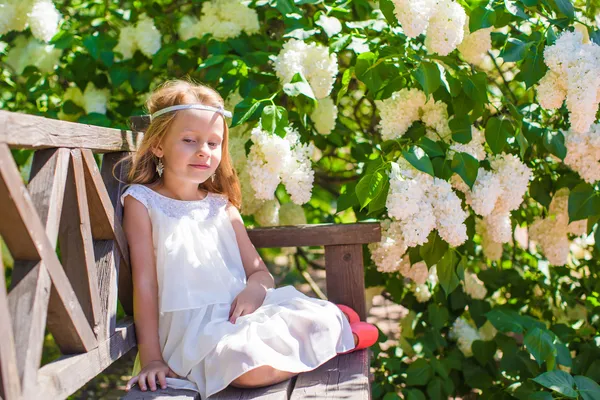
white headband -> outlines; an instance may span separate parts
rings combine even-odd
[[[221,106],[217,107],[213,107],[201,104],[184,104],[180,105],[176,105],[172,106],[159,110],[149,116],[151,121],[155,118],[168,112],[185,109],[195,109],[213,111],[221,114],[222,116],[230,118],[232,117],[232,113],[226,110]]]

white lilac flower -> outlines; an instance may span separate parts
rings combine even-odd
[[[329,96],[320,100],[312,113],[311,113],[310,117],[313,122],[317,132],[323,135],[327,135],[331,133],[335,126],[338,112],[338,109],[333,100]]]
[[[281,204],[279,211],[279,219],[280,225],[302,225],[307,223],[306,215],[305,215],[303,207],[292,202]]]
[[[454,322],[449,332],[449,338],[457,341],[457,345],[461,352],[467,357],[471,357],[473,354],[472,347],[472,343],[477,340],[481,340],[479,333],[476,328],[472,326],[469,322],[462,317],[458,317]]]
[[[254,217],[257,222],[262,226],[275,226],[279,225],[279,215],[280,205],[278,201],[275,199],[264,202],[262,206],[254,213]]]
[[[484,160],[486,157],[486,153],[484,145],[485,143],[485,139],[484,132],[472,126],[471,131],[472,138],[470,142],[465,144],[456,142],[451,143],[450,149],[456,152],[463,152],[471,155],[476,159],[480,161]]]
[[[242,204],[240,212],[244,215],[251,215],[257,212],[262,206],[266,201],[266,200],[256,198],[256,193],[251,183],[250,175],[247,168],[243,168],[238,174],[240,182],[242,198]]]
[[[408,37],[415,38],[425,31],[429,23],[429,20],[434,10],[436,4],[436,0],[393,0],[395,14],[404,32]]]
[[[492,213],[484,217],[485,222],[487,227],[487,232],[490,237],[494,242],[503,243],[509,243],[512,239],[512,232],[511,223],[510,212],[499,212],[495,210]]]
[[[584,133],[579,133],[575,131],[563,132],[565,139],[565,145],[567,149],[567,154],[564,160],[565,164],[575,171],[588,183],[593,184],[600,180],[600,123],[596,123],[591,125],[589,130]]]
[[[457,247],[468,239],[465,222],[468,215],[461,207],[461,200],[452,189],[450,183],[438,178],[434,178],[434,182],[432,187],[429,191],[428,196],[433,206],[433,210],[436,221],[436,228],[441,238],[452,246]]]
[[[476,232],[480,235],[481,239],[481,244],[484,256],[493,261],[498,261],[501,259],[503,251],[503,243],[494,241],[490,234],[488,232],[488,227],[486,222],[484,219],[476,218]]]
[[[447,104],[440,100],[436,102],[432,97],[426,104],[421,107],[420,112],[420,119],[427,126],[426,136],[435,141],[441,140],[445,142],[449,142],[451,138],[451,131],[448,122]]]
[[[210,34],[217,40],[222,41],[239,36],[242,32],[251,35],[259,32],[260,26],[256,10],[248,7],[239,0],[211,0],[203,3],[202,8],[202,14],[194,28],[190,27],[191,19],[184,22],[184,31],[179,33],[190,34],[200,37],[206,34]]]
[[[342,31],[342,27],[341,23],[337,18],[333,17],[328,17],[324,14],[321,14],[319,18],[315,23],[317,25],[321,27],[328,37],[334,36]]]
[[[284,44],[275,62],[275,71],[282,84],[290,83],[295,73],[301,73],[305,77],[312,89],[317,99],[321,99],[326,97],[330,94],[338,72],[338,65],[336,53],[329,54],[328,47],[312,43],[308,44],[301,40],[292,39]]]
[[[593,42],[584,43],[582,32],[576,30],[572,32],[563,32],[558,38],[553,45],[546,47],[544,51],[544,61],[554,75],[547,75],[548,79],[541,81],[541,101],[545,104],[556,107],[564,91],[566,95],[566,104],[570,114],[569,118],[572,130],[581,133],[587,132],[594,121],[600,100],[600,46]],[[555,86],[553,91],[550,86],[553,82]]]
[[[419,284],[421,285],[416,285],[412,287],[412,290],[414,294],[416,299],[419,303],[423,303],[429,301],[432,295],[430,291],[428,286],[425,284]]]
[[[539,218],[535,220],[529,229],[531,239],[539,244],[548,261],[553,265],[563,265],[567,263],[570,249],[570,243],[568,237],[568,233],[579,235],[586,234],[587,220],[582,220],[569,223],[568,207],[569,189],[565,187],[558,190],[555,194],[549,207],[547,218]]]
[[[118,42],[117,46],[114,49],[115,52],[119,52],[123,55],[123,59],[128,59],[132,58],[134,54],[137,49],[136,32],[136,28],[132,26],[125,26],[120,30]]]
[[[21,1],[14,0],[4,1],[0,3],[0,36],[11,31],[23,31],[27,25],[27,15],[32,5],[32,0],[25,0]]]
[[[541,106],[547,109],[557,109],[561,107],[567,95],[566,89],[563,85],[563,81],[559,75],[551,70],[548,70],[544,77],[539,82],[537,88],[537,98]]]
[[[471,33],[469,29],[469,17],[467,17],[464,26],[464,40],[458,45],[458,49],[463,57],[466,61],[477,66],[481,66],[486,58],[488,51],[492,49],[491,36],[492,28],[483,28]]]
[[[81,106],[85,109],[87,114],[94,113],[106,114],[108,101],[110,94],[110,89],[97,89],[93,83],[89,82],[86,87],[83,93],[83,103]]]
[[[300,142],[300,137],[297,131],[291,128],[286,128],[286,134],[285,138],[288,142],[292,153],[292,157],[287,167],[283,169],[281,178],[284,185],[293,202],[300,205],[306,203],[310,200],[311,196],[314,179],[314,172],[311,165],[311,156],[313,152],[313,147],[312,143],[304,144]]]
[[[46,42],[50,41],[58,31],[58,27],[61,16],[51,0],[36,0],[28,16],[29,26],[34,37],[35,37]]]
[[[465,23],[467,15],[461,5],[451,0],[438,0],[433,14],[429,20],[429,24],[425,40],[425,45],[429,53],[436,53],[443,56],[447,55],[455,49],[463,41],[464,35],[463,27]]]
[[[15,72],[18,75],[22,74],[25,68],[30,65],[37,67],[42,73],[50,73],[55,69],[59,62],[60,57],[63,51],[59,49],[55,49],[53,45],[48,45],[41,42],[34,38],[27,39],[23,36],[19,36],[13,41],[13,46],[8,52],[5,61]]]
[[[142,14],[136,26],[136,42],[139,49],[144,55],[150,58],[160,50],[161,46],[161,34],[155,26],[153,20],[144,14]]]
[[[528,188],[531,175],[531,170],[516,156],[511,154],[501,153],[491,158],[490,163],[492,170],[499,176],[500,184],[503,190],[496,203],[495,211],[501,213],[515,210],[519,207]]]
[[[464,285],[464,290],[471,298],[480,300],[484,299],[487,294],[487,290],[483,282],[478,278],[476,274],[468,271],[465,272]]]
[[[417,285],[421,285],[426,283],[429,276],[429,269],[424,261],[420,261],[411,266],[410,277]]]
[[[402,236],[402,232],[399,223],[388,219],[381,221],[381,229],[382,237],[380,242],[374,243],[370,243],[368,247],[371,253],[371,258],[377,267],[377,271],[390,273],[398,270],[402,261],[402,257],[405,253],[407,249]]]
[[[197,17],[189,15],[184,15],[179,22],[178,29],[178,34],[182,40],[186,41],[192,38],[200,36],[199,31],[199,20]]]
[[[421,108],[425,105],[426,97],[422,91],[414,88],[409,90],[405,88],[393,93],[391,97],[384,100],[374,100],[381,115],[380,127],[382,140],[392,140],[400,137],[404,135],[413,122],[417,121],[420,117],[419,112]]]

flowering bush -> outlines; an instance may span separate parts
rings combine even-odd
[[[375,345],[373,399],[479,397],[486,398],[600,398],[600,261],[600,121],[600,34],[597,2],[578,0],[353,0],[235,0],[131,2],[53,2],[49,0],[1,1],[0,7],[0,105],[1,109],[124,129],[130,116],[144,114],[143,105],[148,93],[164,80],[189,76],[217,88],[232,111],[230,151],[242,185],[244,218],[248,225],[266,225],[381,220],[382,241],[365,246],[366,284],[370,288],[385,288],[382,295],[410,310],[402,320],[399,342]],[[15,157],[26,169],[31,162],[28,151],[14,151]],[[308,263],[317,255],[303,249],[293,257]]]

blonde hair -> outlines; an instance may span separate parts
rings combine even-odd
[[[130,161],[131,165],[128,175],[128,183],[145,184],[153,183],[161,179],[156,171],[157,157],[152,153],[152,149],[161,143],[169,130],[176,116],[177,111],[164,114],[152,120],[144,134],[143,139],[135,153],[121,161]],[[146,107],[149,114],[173,105],[188,104],[196,103],[214,107],[224,106],[224,101],[217,91],[203,84],[182,80],[170,80],[165,82],[152,93],[146,102]],[[229,130],[225,119],[221,161],[214,175],[214,183],[211,178],[200,184],[199,188],[212,192],[226,195],[231,203],[239,209],[241,205],[241,191],[238,177],[232,165],[228,147]]]

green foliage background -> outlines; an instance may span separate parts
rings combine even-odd
[[[305,207],[310,222],[348,222],[382,218],[389,185],[385,176],[391,161],[409,155],[416,145],[424,150],[429,166],[444,165],[449,146],[425,140],[423,127],[416,122],[400,140],[383,142],[377,128],[379,117],[373,100],[386,98],[401,88],[416,87],[447,103],[450,115],[486,130],[488,153],[515,153],[532,169],[534,177],[523,205],[511,214],[513,227],[530,225],[536,216],[545,216],[552,194],[565,185],[573,191],[569,203],[570,220],[588,219],[588,232],[595,233],[596,243],[591,259],[576,259],[566,266],[548,267],[540,253],[533,254],[518,245],[505,245],[501,262],[486,261],[474,228],[474,213],[467,220],[469,241],[453,250],[434,233],[429,243],[411,252],[431,265],[443,259],[448,272],[428,303],[418,303],[400,275],[378,273],[365,248],[367,286],[384,286],[386,296],[414,312],[410,326],[403,326],[401,343],[384,351],[375,346],[373,399],[438,399],[475,393],[484,398],[530,399],[565,398],[600,399],[600,311],[599,246],[600,192],[598,186],[588,184],[551,154],[563,160],[566,152],[560,129],[568,128],[568,110],[548,111],[536,106],[535,84],[547,71],[542,55],[545,47],[553,43],[560,32],[572,29],[579,11],[593,20],[599,8],[595,2],[560,0],[459,0],[471,18],[471,28],[508,27],[506,33],[492,32],[493,49],[502,50],[492,70],[482,71],[464,62],[456,50],[446,57],[426,53],[422,36],[412,40],[400,32],[391,1],[258,0],[249,3],[259,14],[261,33],[218,42],[209,36],[180,41],[176,28],[182,15],[200,15],[201,2],[169,0],[145,1],[55,1],[64,21],[51,43],[63,50],[59,67],[48,75],[31,66],[18,76],[2,61],[16,38],[29,32],[12,32],[0,37],[0,108],[57,119],[60,111],[72,115],[81,114],[76,121],[126,130],[129,116],[144,114],[143,105],[147,93],[164,80],[188,76],[217,88],[224,98],[238,89],[244,100],[235,107],[232,125],[258,122],[261,115],[274,114],[278,123],[285,117],[300,130],[303,141],[312,141],[323,155],[314,166],[316,173],[312,200]],[[308,116],[316,101],[298,91],[284,90],[275,74],[271,62],[291,36],[321,43],[337,54],[340,71],[331,95],[341,109],[334,132],[326,137],[316,133]],[[123,61],[113,52],[121,28],[135,22],[142,12],[150,16],[162,35],[162,49],[151,59],[136,51],[134,58]],[[500,331],[493,341],[473,343],[474,357],[465,357],[447,336],[453,321],[466,311],[479,328],[488,320]],[[88,82],[111,91],[107,114],[85,114],[72,103],[63,101],[64,92],[71,82],[83,90]],[[489,292],[486,300],[475,300],[466,295],[459,281],[465,269],[476,271]],[[338,18],[343,24],[342,32],[330,38],[314,23],[322,13]],[[466,176],[476,176],[479,164],[466,160],[457,168]],[[575,318],[558,319],[553,309],[574,309],[585,310]],[[26,174],[30,151],[12,152]],[[585,24],[591,39],[600,45],[599,27]],[[435,176],[446,179],[454,172],[442,167],[431,169]],[[366,43],[370,51],[357,54],[355,43]],[[282,108],[286,113],[274,113],[273,106]]]

